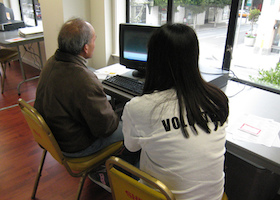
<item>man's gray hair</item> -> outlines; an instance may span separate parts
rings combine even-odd
[[[78,18],[74,18],[66,22],[62,27],[59,33],[58,38],[58,47],[60,51],[72,54],[73,55],[79,55],[83,49],[84,45],[89,43],[89,42],[92,38],[92,32],[93,32],[88,23],[82,19]]]

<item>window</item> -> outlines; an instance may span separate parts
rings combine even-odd
[[[280,41],[280,13],[279,9],[280,5],[280,1],[260,0],[242,0],[238,1],[230,0],[135,0],[127,0],[127,22],[132,23],[142,23],[156,25],[161,25],[167,22],[187,24],[195,29],[200,43],[200,63],[201,71],[211,68],[216,68],[230,70],[230,74],[234,80],[247,83],[268,90],[279,93],[280,85],[280,66],[276,67],[279,61]]]
[[[38,3],[38,0],[19,0],[20,7],[22,20],[24,21],[26,26],[42,26],[42,18],[41,14],[40,3]]]
[[[167,4],[165,1],[157,3],[153,0],[131,0],[126,4],[130,6],[128,7],[127,7],[129,11],[129,23],[141,23],[155,25],[161,25],[166,23],[167,21]]]
[[[255,84],[260,84],[262,88],[266,88],[269,90],[275,91],[280,90],[280,67],[276,68],[277,64],[279,61],[279,49],[280,45],[279,40],[278,23],[277,16],[279,16],[279,1],[261,0],[254,0],[252,4],[249,0],[247,2],[243,0],[239,8],[238,21],[236,32],[235,44],[230,68],[238,78],[243,80],[246,82],[252,82]],[[241,15],[241,11],[247,15]],[[256,19],[254,20],[254,15]]]

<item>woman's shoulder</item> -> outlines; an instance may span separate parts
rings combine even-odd
[[[149,94],[144,94],[144,95],[132,98],[125,106],[125,109],[131,113],[132,114],[137,114],[141,113],[141,115],[146,114],[150,114],[151,110],[153,110],[156,108],[160,107],[164,104],[170,104],[170,101],[176,100],[177,102],[176,93],[176,92],[171,90],[167,90],[165,91],[156,92]]]
[[[171,89],[163,91],[156,91],[150,94],[143,94],[145,95],[135,97],[130,100],[130,104],[133,105],[144,105],[142,106],[149,105],[156,105],[160,103],[165,102],[169,100],[173,100],[176,99],[176,94],[175,90]]]

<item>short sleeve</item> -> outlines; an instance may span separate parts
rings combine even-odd
[[[130,109],[129,102],[125,105],[122,117],[123,125],[124,143],[127,149],[132,152],[135,152],[141,149],[141,147],[139,143],[140,136],[137,133],[137,131],[133,122],[133,119],[131,115],[130,114]]]

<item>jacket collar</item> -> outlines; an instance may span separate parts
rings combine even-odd
[[[79,55],[74,55],[64,52],[63,52],[58,49],[57,49],[55,53],[55,59],[58,61],[69,62],[74,63],[80,65],[82,65],[87,68],[87,60],[83,57]]]

